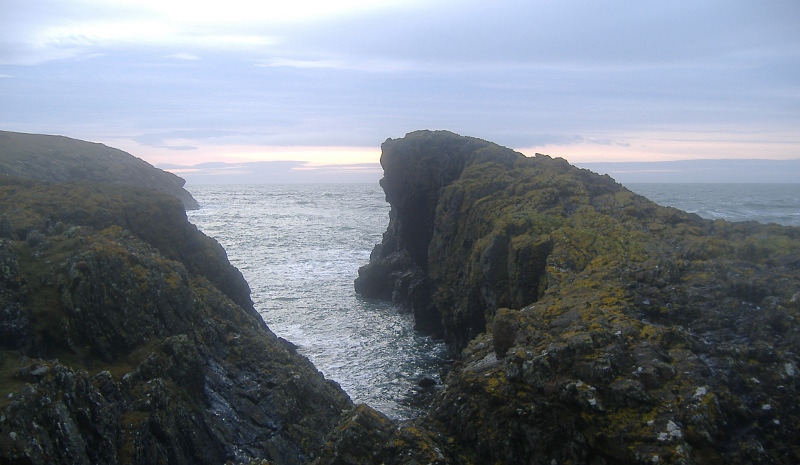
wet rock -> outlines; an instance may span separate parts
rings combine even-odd
[[[422,388],[431,388],[435,386],[436,386],[437,382],[436,380],[432,378],[424,377],[425,378],[421,378],[418,382],[418,385]]]

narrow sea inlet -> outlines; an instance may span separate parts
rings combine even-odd
[[[232,263],[241,270],[251,287],[255,306],[273,332],[295,344],[327,377],[339,383],[355,402],[367,403],[393,418],[402,419],[416,416],[421,412],[404,401],[423,377],[439,380],[439,372],[446,362],[446,351],[442,344],[414,331],[411,315],[398,313],[391,303],[365,299],[355,294],[353,284],[358,268],[368,262],[371,250],[386,229],[389,209],[382,190],[377,184],[315,184],[311,185],[189,185],[188,189],[201,205],[201,209],[189,212],[189,220],[224,246]],[[683,184],[637,184],[629,188],[661,204],[697,213],[705,218],[737,221],[752,220],[800,226],[800,184],[767,185]]]
[[[413,330],[412,315],[401,314],[388,302],[363,299],[355,293],[353,283],[359,267],[367,263],[372,249],[386,229],[389,207],[378,184],[316,184],[312,185],[191,185],[186,187],[201,205],[201,209],[187,213],[191,222],[223,245],[232,264],[239,268],[250,285],[255,306],[273,332],[293,343],[326,377],[339,383],[355,402],[365,402],[395,419],[411,418],[421,413],[405,400],[423,377],[439,380],[439,373],[446,360],[446,350],[442,344]]]

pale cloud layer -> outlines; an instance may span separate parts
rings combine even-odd
[[[576,162],[619,160],[671,160],[701,158],[800,159],[800,1],[780,1],[497,1],[328,1],[256,2],[54,0],[5,4],[0,25],[0,129],[59,134],[101,142],[126,150],[151,162],[190,165],[205,161],[300,160],[327,158],[331,163],[375,163],[381,141],[418,129],[445,129],[490,140],[529,153],[544,152]]]

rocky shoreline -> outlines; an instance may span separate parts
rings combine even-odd
[[[800,413],[794,400],[799,393],[800,229],[780,226],[705,220],[675,209],[659,206],[611,180],[544,155],[529,158],[491,143],[446,132],[421,131],[383,143],[384,189],[392,208],[387,232],[355,282],[363,296],[387,297],[415,314],[419,328],[442,334],[458,358],[428,416],[419,420],[420,429],[437,432],[444,463],[792,463],[800,461]]]
[[[189,224],[180,201],[170,196],[141,188],[93,184],[50,184],[0,179],[0,265],[2,313],[0,323],[0,463],[108,464],[119,463],[239,463],[259,459],[289,464],[305,464],[323,444],[325,436],[344,410],[352,408],[349,398],[336,384],[326,380],[292,345],[271,333],[251,304],[249,287],[235,267],[231,266],[221,246]]]
[[[355,405],[335,383],[327,380],[288,342],[274,336],[254,309],[247,284],[219,246],[187,221],[183,205],[176,197],[143,188],[90,179],[69,183],[4,177],[0,181],[0,463],[112,464],[123,463],[423,464],[800,463],[800,371],[800,232],[799,228],[708,220],[651,202],[609,179],[540,154],[532,159],[492,143],[447,132],[420,131],[382,144],[383,187],[391,207],[389,227],[354,284],[362,295],[392,300],[414,316],[419,329],[444,337],[456,358],[442,386],[436,386],[428,414],[407,422],[393,422],[367,405]]]

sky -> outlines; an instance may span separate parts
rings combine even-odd
[[[174,169],[210,162],[289,162],[292,170],[349,165],[356,170],[378,162],[381,142],[420,129],[443,129],[488,140],[532,155],[537,152],[562,157],[573,163],[662,161],[696,159],[800,159],[800,3],[796,0],[612,1],[466,0],[215,1],[193,0],[0,0],[0,130],[64,135],[118,147],[157,166]]]

